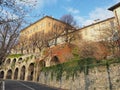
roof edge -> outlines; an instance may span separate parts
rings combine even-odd
[[[47,15],[42,18],[31,24],[21,30],[20,32],[22,32],[28,28],[32,25],[33,25],[47,17],[48,18],[50,18],[54,20],[58,21],[62,23],[70,26],[74,28],[74,27],[60,20]]]
[[[89,27],[93,25],[98,24],[105,21],[116,18],[114,16],[109,18],[108,18],[98,22],[90,24],[91,25],[87,25],[83,27],[78,29],[79,30]]]
[[[107,9],[111,11],[112,11],[116,8],[120,6],[120,2],[118,2],[118,3],[109,8]]]

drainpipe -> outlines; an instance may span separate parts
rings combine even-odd
[[[120,24],[118,18],[117,11],[115,9],[115,14],[117,22],[119,29],[120,31]]]

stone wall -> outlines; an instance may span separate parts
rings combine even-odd
[[[45,74],[46,73],[42,72],[41,73],[39,77],[39,83],[45,84],[51,86],[55,87],[62,88],[70,90],[120,90],[120,64],[116,63],[114,63],[107,67],[108,66],[104,66],[100,65],[93,68],[89,69],[89,73],[87,74],[86,74],[83,72],[78,72],[78,75],[74,77],[74,80],[71,76],[70,78],[66,80],[66,76],[65,72],[62,76],[61,80],[57,81],[55,75],[52,79],[51,77],[51,73],[50,72]]]

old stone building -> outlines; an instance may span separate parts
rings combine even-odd
[[[38,32],[42,32],[47,33],[51,31],[55,31],[56,29],[63,30],[65,30],[63,29],[67,26],[66,25],[70,27],[68,28],[72,28],[73,27],[65,23],[50,16],[44,16],[44,17],[36,22],[25,28],[20,32],[20,37],[25,36],[29,37],[35,33]]]
[[[64,41],[59,37],[65,33],[66,29],[71,32],[74,30],[75,30],[75,28],[68,24],[54,18],[50,16],[46,16],[36,22],[25,28],[26,29],[21,30],[19,40],[18,47],[16,47],[17,49],[18,50],[13,52],[17,52],[21,53],[20,50],[20,49],[24,47],[24,50],[21,52],[25,53],[29,53],[27,52],[31,53],[34,52],[35,50],[33,51],[32,48],[33,50],[33,46],[30,46],[31,42],[30,44],[30,39],[31,39],[35,38],[33,37],[36,33],[40,34],[38,35],[42,37],[40,38],[51,38],[51,41],[50,39],[48,43],[50,47],[51,45],[52,47],[52,44],[56,42],[57,45],[57,43],[61,44],[59,43],[64,43]],[[35,51],[37,52],[39,51],[37,50]],[[37,38],[39,38],[38,36]]]
[[[79,29],[81,34],[82,39],[86,41],[98,42],[105,39],[109,39],[112,35],[113,33],[111,32],[115,32],[115,31],[117,28],[117,24],[115,18],[116,17],[112,17],[105,20],[101,21],[99,21],[97,22],[92,24]],[[107,34],[110,33],[112,34]]]
[[[46,16],[44,17],[38,21],[29,26],[20,32],[20,41],[23,37],[25,43],[23,44],[27,45],[29,41],[27,38],[29,38],[35,33],[42,32],[45,34],[49,33],[51,31],[59,30],[63,33],[62,35],[58,37],[58,41],[56,46],[54,45],[52,45],[48,48],[47,49],[43,48],[43,49],[40,53],[37,49],[36,52],[34,52],[30,49],[33,47],[24,47],[24,51],[23,54],[18,57],[8,57],[4,63],[4,65],[0,67],[0,77],[6,79],[27,80],[25,81],[37,81],[39,80],[40,72],[41,68],[53,65],[57,65],[55,64],[66,62],[67,60],[68,59],[72,57],[72,50],[76,45],[82,41],[85,41],[98,42],[102,40],[104,41],[105,39],[110,40],[116,32],[119,32],[120,28],[120,3],[119,3],[108,9],[111,10],[115,13],[115,17],[112,17],[102,21],[99,21],[90,25],[84,27],[77,30],[71,26],[59,20],[52,18],[54,17]],[[71,30],[68,35],[71,41],[71,44],[65,43],[64,38],[65,34],[64,33],[65,28],[66,30],[66,26]],[[20,43],[18,43],[18,45],[17,49],[15,49],[14,48],[13,53],[19,54],[21,53],[20,48]],[[113,33],[111,34],[109,35],[111,36],[105,34],[105,32],[109,32],[109,31]],[[78,34],[78,37],[73,38],[73,36],[77,36]],[[29,48],[29,54],[27,51]],[[37,51],[37,55],[36,53]]]
[[[119,27],[120,27],[120,2],[115,5],[109,8],[108,10],[110,10],[114,12],[115,18]]]

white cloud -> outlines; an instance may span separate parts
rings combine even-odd
[[[74,17],[77,22],[78,26],[82,27],[90,24],[93,23],[93,20],[89,19],[85,19],[84,17],[77,15],[75,16]]]
[[[113,12],[109,11],[105,8],[96,8],[96,9],[90,12],[89,15],[90,19],[95,20],[95,19],[99,19],[102,20],[113,16]]]
[[[105,8],[96,8],[96,9],[91,11],[88,15],[87,18],[85,17],[80,16],[76,15],[73,17],[79,22],[77,23],[81,26],[84,26],[94,23],[94,19],[95,20],[99,19],[100,21],[114,16],[113,13],[114,12],[109,11]]]
[[[70,13],[74,14],[78,14],[80,11],[74,8],[70,7],[66,8],[66,10]]]

